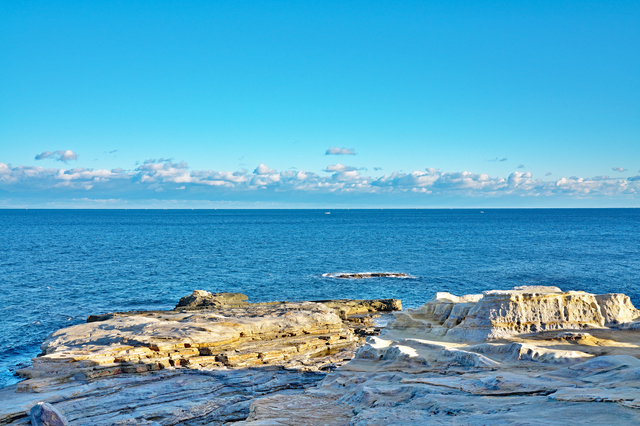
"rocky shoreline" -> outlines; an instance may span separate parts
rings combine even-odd
[[[73,424],[181,424],[185,425],[210,424],[246,419],[251,401],[259,396],[281,393],[289,395],[314,384],[328,372],[349,361],[368,336],[380,333],[374,319],[402,307],[399,300],[327,300],[316,302],[292,302],[248,303],[246,295],[235,293],[213,293],[197,290],[180,300],[174,311],[120,312],[90,316],[86,323],[59,330],[51,334],[41,346],[42,352],[29,367],[17,372],[26,379],[15,386],[0,389],[0,424],[29,424],[29,409],[37,402],[51,403]]]
[[[361,301],[335,300],[308,302],[248,303],[246,295],[197,291],[181,299],[174,311],[115,313],[89,317],[87,323],[56,331],[42,343],[43,354],[33,360],[33,366],[19,371],[26,381],[0,390],[0,424],[27,425],[31,408],[40,402],[50,403],[72,425],[301,425],[544,424],[638,424],[640,420],[640,313],[623,294],[594,295],[582,292],[564,292],[554,287],[522,287],[507,291],[491,291],[459,297],[442,292],[421,307],[402,311],[400,301],[393,299]],[[389,325],[381,331],[373,318],[394,313]]]

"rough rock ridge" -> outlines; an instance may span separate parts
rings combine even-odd
[[[293,397],[273,395],[253,401],[249,418],[242,425],[326,424],[337,425],[420,425],[429,424],[492,425],[606,424],[627,425],[640,423],[640,355],[639,314],[626,295],[618,294],[595,295],[582,292],[564,292],[554,287],[520,287],[510,291],[489,291],[479,295],[455,296],[442,292],[423,306],[394,314],[396,318],[379,336],[372,336],[349,363],[332,372],[316,385]]]
[[[395,328],[415,328],[422,329],[424,333],[445,336],[453,340],[473,341],[510,336],[516,334],[568,329],[584,329],[603,328],[629,322],[640,315],[631,303],[628,296],[621,294],[611,294],[595,295],[579,291],[562,292],[558,287],[529,286],[507,291],[487,291],[480,295],[470,295],[459,297],[446,293],[437,293],[435,298],[417,309],[411,309],[396,315]]]

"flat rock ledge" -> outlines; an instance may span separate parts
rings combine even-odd
[[[174,311],[119,312],[89,317],[86,323],[59,330],[51,334],[41,346],[42,354],[32,360],[32,366],[17,372],[26,379],[16,385],[0,389],[0,424],[30,424],[30,409],[42,401],[62,414],[69,425],[187,425],[222,424],[246,419],[251,402],[257,397],[274,394],[291,396],[316,383],[330,371],[349,361],[366,336],[377,335],[381,329],[375,325],[374,318],[402,308],[399,299],[367,300],[330,300],[310,302],[247,303],[248,296],[237,293],[213,293],[197,290],[180,300]]]
[[[380,336],[372,336],[349,363],[330,373],[317,384],[294,396],[270,395],[253,402],[247,419],[237,425],[504,425],[564,425],[601,424],[640,425],[640,313],[623,294],[595,295],[583,292],[564,292],[555,287],[518,287],[509,291],[488,291],[481,294],[458,297],[447,293],[437,293],[436,297],[421,307],[398,312]]]

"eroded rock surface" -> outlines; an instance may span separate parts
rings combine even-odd
[[[198,290],[182,299],[174,311],[130,312],[91,316],[86,323],[59,330],[51,334],[41,346],[42,355],[33,359],[33,365],[18,372],[27,379],[15,386],[0,389],[0,424],[27,424],[30,410],[38,402],[49,402],[66,417],[71,425],[180,424],[185,425],[218,424],[246,418],[252,400],[263,395],[293,395],[314,384],[330,371],[350,360],[364,340],[364,336],[378,333],[372,318],[401,307],[398,300],[301,302],[247,303],[245,295],[234,293],[211,293]]]
[[[493,291],[458,297],[443,292],[421,307],[396,313],[395,318],[379,336],[370,337],[352,361],[331,373],[318,384],[293,397],[275,395],[255,401],[245,425],[323,424],[342,425],[413,425],[436,424],[483,425],[496,424],[538,425],[561,424],[607,424],[628,425],[640,423],[640,339],[638,313],[626,296],[620,294],[594,295],[582,292],[564,292],[554,287],[521,287],[510,291]]]
[[[236,306],[243,306],[247,304],[248,296],[240,293],[212,293],[202,290],[195,290],[192,294],[181,298],[176,308],[194,308],[198,309],[212,307],[219,307],[235,305]]]
[[[74,425],[394,425],[457,424],[461,425],[640,424],[640,314],[624,294],[595,295],[582,292],[564,292],[555,287],[520,287],[510,291],[488,291],[478,295],[456,296],[443,292],[419,308],[394,313],[395,317],[378,337],[373,329],[372,317],[400,306],[395,300],[249,304],[241,298],[196,293],[186,304],[168,312],[118,313],[92,318],[92,322],[54,332],[43,344],[43,356],[35,359],[33,367],[20,372],[31,379],[0,391],[0,424],[29,424],[28,411],[39,401],[49,402]],[[365,345],[356,350],[365,334],[372,334]]]
[[[394,328],[420,328],[425,334],[447,336],[450,340],[475,341],[493,338],[506,337],[517,334],[542,332],[551,330],[601,328],[629,322],[640,315],[631,303],[629,297],[622,294],[595,295],[578,291],[563,292],[556,287],[518,287],[509,291],[487,291],[480,295],[470,295],[459,297],[446,293],[438,293],[433,300],[414,310],[408,310],[396,316]]]

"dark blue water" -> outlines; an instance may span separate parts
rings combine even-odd
[[[519,285],[555,285],[567,290],[583,290],[596,293],[622,292],[631,296],[636,306],[640,306],[640,209],[549,210],[450,210],[332,210],[330,216],[319,210],[179,210],[175,211],[51,210],[0,210],[0,386],[18,381],[11,372],[39,353],[39,344],[52,330],[86,321],[87,315],[126,310],[173,308],[180,297],[196,289],[243,292],[253,301],[341,298],[400,298],[405,307],[414,307],[429,300],[437,290],[465,294],[490,289],[507,289]],[[339,280],[321,276],[328,272],[400,271],[412,275],[412,279]]]

